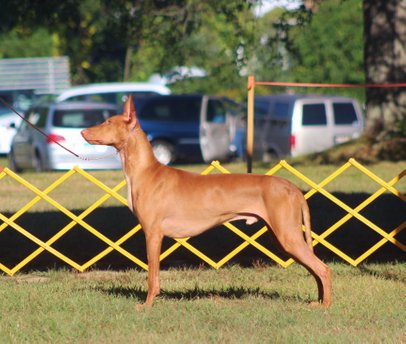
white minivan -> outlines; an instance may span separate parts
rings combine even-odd
[[[285,156],[297,156],[322,151],[340,143],[359,137],[364,130],[364,119],[358,102],[354,99],[347,97],[315,95],[287,95],[256,96],[254,104],[254,158],[265,161],[272,157],[279,158]]]

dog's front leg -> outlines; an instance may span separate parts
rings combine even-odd
[[[163,236],[160,230],[145,231],[146,245],[148,264],[148,291],[146,301],[142,307],[149,308],[152,306],[155,296],[159,295],[160,291],[159,271],[160,269],[160,253],[162,244]]]

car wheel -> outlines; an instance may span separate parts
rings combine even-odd
[[[36,152],[33,158],[33,165],[35,172],[42,172],[46,169],[44,169],[44,165],[41,157],[39,153],[37,152]]]
[[[21,172],[22,170],[17,164],[15,160],[15,157],[13,151],[10,151],[8,158],[9,160],[9,168],[13,171],[17,173]]]
[[[168,165],[174,162],[175,158],[175,150],[173,145],[165,141],[161,140],[156,140],[151,143],[155,157],[157,158],[159,162],[165,165]]]

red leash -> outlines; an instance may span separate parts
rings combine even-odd
[[[406,87],[406,83],[388,83],[366,84],[334,84],[312,83],[306,83],[284,82],[267,82],[255,81],[256,86],[257,85],[279,86],[288,87],[306,87],[329,88],[401,88]]]

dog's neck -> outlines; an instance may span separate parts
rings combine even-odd
[[[138,126],[133,129],[129,131],[129,134],[126,140],[122,146],[119,150],[119,153],[121,158],[124,171],[128,175],[133,175],[137,174],[137,171],[143,171],[148,168],[155,167],[159,163],[154,154],[151,145],[144,132],[139,126]]]
[[[136,201],[138,197],[139,188],[143,185],[143,178],[150,175],[152,172],[157,170],[161,165],[156,158],[146,135],[140,127],[137,127],[129,131],[128,137],[122,146],[118,151],[122,162],[122,166],[127,184],[127,194],[128,206],[135,214],[137,217],[136,205]]]
[[[137,129],[141,129],[138,126],[134,125],[128,132],[126,138],[120,142],[113,145],[116,149],[119,154],[126,146],[127,146],[130,139],[135,133]]]

